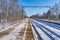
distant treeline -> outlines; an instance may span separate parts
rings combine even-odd
[[[60,3],[55,3],[55,4],[52,8],[47,11],[47,13],[43,13],[43,15],[35,14],[37,15],[32,15],[31,18],[36,18],[45,19],[56,20],[60,20]]]

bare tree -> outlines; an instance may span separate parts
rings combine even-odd
[[[5,19],[5,13],[7,1],[5,0],[0,0],[0,21],[4,19]]]

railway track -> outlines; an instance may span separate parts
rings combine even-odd
[[[52,27],[52,28],[46,25],[44,25],[38,21],[37,20],[33,21],[35,20],[31,20],[32,25],[35,31],[38,36],[38,40],[60,40],[60,31],[56,29]],[[51,29],[53,28],[53,30]]]
[[[9,36],[14,36],[13,39],[12,38],[10,39],[8,38],[8,40],[60,40],[60,30],[59,29],[57,29],[58,27],[57,28],[54,28],[52,26],[50,27],[49,25],[45,25],[45,23],[41,23],[40,21],[32,19],[30,20],[28,19],[28,20],[26,20],[27,21],[19,26],[16,26],[16,29],[14,31],[12,31],[12,33],[11,33],[12,35],[10,35],[8,34],[9,36],[6,36],[9,37]],[[4,35],[7,35],[7,34],[4,34]],[[20,28],[21,26],[22,28]],[[6,40],[5,38],[4,40]],[[24,25],[24,26],[23,25]],[[22,26],[23,26],[23,27]]]
[[[3,40],[36,40],[34,39],[34,35],[33,35],[32,28],[31,28],[30,22],[27,20],[28,22],[25,22],[26,24],[24,24],[24,27],[22,27],[23,24],[21,26],[22,28],[20,29],[20,27],[16,26],[14,30],[12,30],[12,32],[10,34],[6,34],[10,32],[8,30],[11,30],[10,28],[6,29],[4,32],[3,31],[1,32],[2,35],[2,32],[4,33],[4,35],[6,35],[6,37],[5,38],[3,37]],[[11,36],[12,35],[12,37],[10,39],[9,36]],[[1,37],[1,40],[2,40],[2,37]],[[19,30],[21,30],[19,31]],[[7,31],[5,32],[5,31]],[[6,33],[6,32],[8,32]],[[14,37],[13,37],[14,36]],[[8,38],[7,38],[8,37]]]
[[[30,23],[31,22],[27,22],[24,29],[21,30],[21,32],[19,32],[20,34],[17,38],[17,40],[35,40],[34,37],[32,30]]]

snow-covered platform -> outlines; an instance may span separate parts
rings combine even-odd
[[[35,40],[34,37],[32,29],[30,24],[29,19],[24,19],[26,20],[21,21],[21,23],[19,22],[15,24],[15,27],[13,24],[13,26],[0,31],[0,34],[5,34],[1,36],[0,35],[0,40]],[[8,31],[9,30],[11,31]]]
[[[14,27],[7,28],[3,30],[1,30],[0,33],[2,32],[3,33],[5,33],[9,30],[11,30],[11,28],[14,29],[6,34],[7,35],[0,36],[0,40],[12,40],[10,39],[15,40],[16,36],[18,36],[20,31],[23,29],[26,23],[26,22],[23,21],[22,23],[16,26],[16,23],[15,26],[13,24]],[[5,32],[3,32],[3,31],[4,31]]]

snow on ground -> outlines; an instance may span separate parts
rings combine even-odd
[[[33,23],[33,24],[38,32],[42,38],[44,40],[51,40],[42,30]],[[43,34],[43,35],[42,36],[42,34]]]
[[[43,23],[41,23],[38,21],[31,19],[38,24],[43,25],[43,26],[51,31],[52,31],[58,35],[60,35],[60,30],[54,28],[47,25]],[[48,34],[52,34],[50,35],[55,39],[60,40],[60,38],[55,35],[42,27],[40,27],[44,29],[42,30],[45,30]],[[41,29],[36,28],[38,31],[39,32],[43,33],[41,32],[43,31],[39,31]],[[41,34],[40,33],[40,35],[41,35]]]
[[[7,23],[2,23],[4,24],[0,23],[0,31],[3,30],[7,29],[5,28],[10,28],[11,26],[16,24],[16,23],[20,22],[20,23],[28,21],[27,20],[27,18],[23,20],[18,20],[13,22]]]
[[[38,40],[38,37],[33,27],[32,28],[32,29],[35,40]],[[32,25],[32,24],[31,23],[31,25]]]
[[[16,27],[15,26],[14,30],[9,33],[9,34],[2,37],[0,37],[0,40],[17,40],[15,39],[19,34],[19,33],[22,29],[23,28],[24,28],[26,22],[24,22],[22,23]]]
[[[40,24],[41,25],[42,25],[52,31],[58,34],[59,36],[60,34],[60,30],[53,28],[45,24],[41,23],[37,21],[34,21]]]
[[[40,24],[52,31],[57,32],[55,33],[60,34],[60,30],[53,28],[45,24],[38,22]]]
[[[15,22],[11,22],[7,23],[8,22],[4,23],[0,23],[0,30],[2,30],[9,27],[17,22],[18,21],[13,21]]]
[[[38,40],[38,36],[35,31],[34,28],[33,28],[31,23],[30,22],[32,30],[35,40]]]

